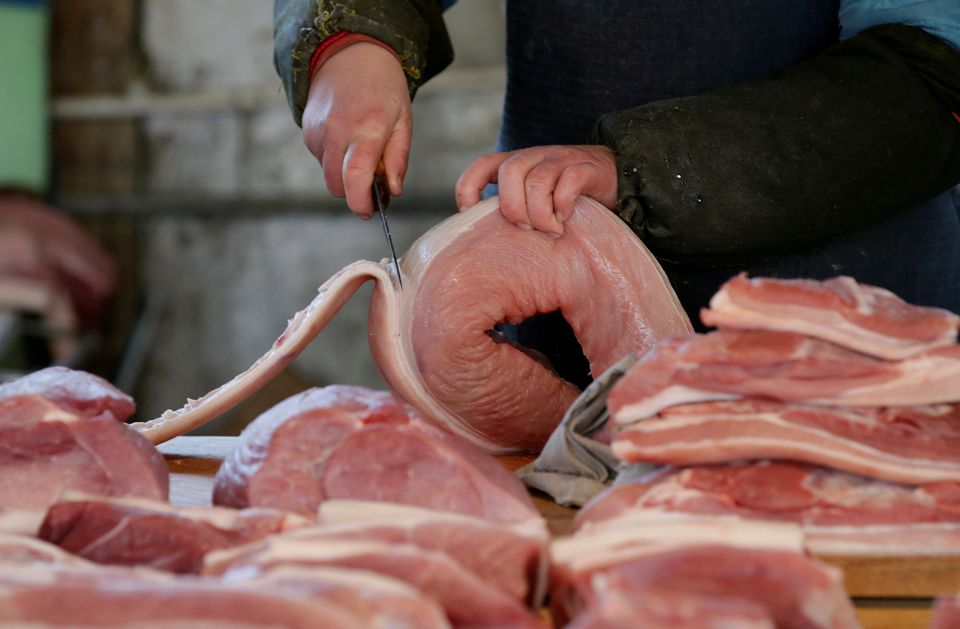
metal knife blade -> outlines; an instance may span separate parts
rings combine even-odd
[[[401,289],[403,288],[399,264],[386,217],[385,210],[388,205],[390,199],[385,180],[385,176],[379,168],[374,177],[372,187],[372,194],[376,209],[380,216],[385,237],[389,250],[397,275],[399,285]]]

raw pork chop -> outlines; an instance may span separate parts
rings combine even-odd
[[[542,623],[518,601],[466,569],[444,552],[429,550],[410,544],[373,541],[331,539],[302,539],[286,536],[274,536],[243,547],[210,553],[206,559],[206,575],[223,575],[225,581],[270,574],[274,569],[291,567],[312,568],[327,568],[334,567],[373,572],[406,582],[436,600],[444,609],[451,622],[456,626],[512,628],[543,628]]]
[[[751,459],[776,458],[804,461],[893,482],[917,484],[960,480],[960,405],[875,408],[845,408],[781,403],[755,399],[680,405],[662,410],[660,416],[631,425],[617,435],[611,445],[615,456],[629,462],[642,461],[678,465],[728,462]]]
[[[748,330],[719,330],[707,334],[665,341],[643,356],[611,390],[607,407],[617,424],[630,423],[651,417],[669,406],[691,402],[728,399],[744,396],[760,396],[777,400],[849,406],[898,406],[936,404],[960,401],[960,344],[937,348],[897,363],[881,360],[823,341],[792,333]]]
[[[605,592],[611,590],[639,598],[661,589],[687,596],[701,595],[709,601],[724,599],[733,604],[760,605],[773,620],[776,627],[820,627],[834,629],[858,626],[852,606],[843,589],[839,570],[803,556],[801,529],[788,524],[681,518],[639,519],[626,516],[604,522],[571,537],[554,542],[552,551],[553,561],[552,596],[555,618],[569,618],[601,601]],[[749,619],[756,621],[755,612]]]
[[[918,487],[894,484],[816,466],[782,461],[760,461],[746,464],[667,468],[641,478],[616,485],[595,498],[576,514],[575,528],[579,529],[632,512],[671,512],[710,516],[726,515],[749,519],[762,519],[793,522],[802,525],[807,549],[819,555],[940,555],[960,553],[960,483],[940,483]]]
[[[88,416],[75,413],[34,394],[0,399],[0,530],[34,534],[48,508],[64,490],[74,490],[96,495],[140,497],[166,501],[168,494],[168,471],[163,458],[147,440],[117,420],[111,412]]]
[[[555,239],[541,232],[516,229],[502,218],[495,197],[440,223],[417,240],[402,260],[403,291],[388,262],[361,261],[348,266],[322,285],[314,302],[295,316],[267,354],[235,379],[177,411],[137,426],[155,444],[187,432],[227,410],[267,382],[297,356],[361,285],[372,278],[377,283],[370,309],[369,336],[373,358],[393,391],[437,424],[493,453],[539,450],[579,392],[550,369],[511,344],[496,342],[489,332],[499,323],[518,323],[534,315],[559,310],[572,327],[594,374],[599,374],[631,351],[643,351],[664,337],[691,333],[691,326],[658,263],[620,219],[594,201],[581,196],[561,238]]]
[[[362,387],[335,385],[306,391],[284,401],[262,414],[242,432],[237,446],[226,459],[217,474],[214,489],[214,504],[235,507],[260,506],[312,515],[323,500],[339,498],[397,502],[469,515],[507,523],[540,518],[524,486],[492,456],[420,419],[417,413],[387,392],[376,392]]]
[[[936,347],[955,344],[960,316],[946,310],[910,305],[886,289],[860,284],[850,277],[838,277],[822,281],[796,279],[790,280],[763,278],[748,279],[744,273],[724,284],[711,300],[710,307],[700,313],[704,324],[721,328],[740,328],[776,330],[799,333],[819,338],[874,356],[891,360],[903,359]]]
[[[176,508],[164,502],[129,498],[102,498],[68,495],[49,509],[37,536],[76,555],[98,563],[148,567],[180,573],[199,573],[202,569],[204,555],[208,552],[248,543],[276,533],[307,525],[311,521],[298,515],[268,509]]]
[[[87,372],[74,370],[63,367],[49,367],[0,385],[0,399],[29,395],[39,396],[77,414],[91,416],[109,412],[119,421],[125,421],[135,412],[135,404],[133,399],[102,378]]]
[[[518,600],[530,602],[534,608],[540,605],[543,592],[541,586],[545,585],[548,534],[544,521],[531,520],[513,525],[498,524],[484,519],[390,503],[341,500],[332,500],[321,504],[318,515],[321,525],[306,528],[287,534],[288,539],[315,540],[351,539],[410,544],[429,550],[442,551],[474,574]]]

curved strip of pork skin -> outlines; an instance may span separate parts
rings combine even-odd
[[[362,260],[349,265],[323,284],[313,302],[295,316],[272,348],[246,371],[205,396],[149,422],[132,425],[156,444],[194,429],[233,407],[275,376],[300,353],[362,284],[371,279],[377,282],[370,308],[369,341],[374,360],[392,390],[436,423],[492,453],[540,449],[579,391],[548,368],[509,344],[495,342],[486,332],[499,323],[518,323],[534,315],[559,310],[571,326],[595,375],[630,352],[646,350],[660,338],[691,333],[691,326],[658,263],[625,224],[606,208],[581,196],[561,238],[515,228],[501,217],[497,198],[491,198],[438,224],[418,239],[400,261],[405,286],[401,291],[391,265]]]

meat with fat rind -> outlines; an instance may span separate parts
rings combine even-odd
[[[725,328],[777,330],[798,333],[826,340],[863,353],[890,360],[900,360],[938,347],[956,344],[960,316],[947,310],[908,304],[888,290],[859,283],[852,278],[843,276],[820,281],[805,279],[748,278],[742,273],[723,285],[710,301],[710,307],[700,312],[704,325]]]
[[[73,490],[95,495],[139,497],[166,501],[169,489],[169,474],[163,457],[146,439],[120,422],[109,411],[90,416],[75,413],[41,397],[30,395],[0,399],[0,530],[34,534],[48,509],[64,491]]]
[[[805,548],[818,555],[868,555],[872,556],[909,555],[952,555],[960,553],[960,483],[940,483],[922,486],[900,485],[813,465],[781,461],[756,461],[747,463],[668,468],[625,482],[620,482],[592,500],[576,515],[575,528],[580,529],[630,513],[656,516],[662,512],[793,522],[803,526]]]
[[[782,523],[663,516],[657,519],[633,517],[629,515],[600,523],[571,537],[555,541],[552,546],[553,567],[551,585],[552,610],[558,623],[573,618],[603,599],[604,593],[611,590],[639,598],[663,587],[688,599],[700,595],[710,600],[725,599],[735,604],[760,605],[778,627],[838,629],[859,627],[853,608],[844,591],[840,571],[804,556],[800,527]]]
[[[240,508],[250,506],[269,507],[311,515],[324,500],[342,498],[402,503],[465,514],[500,522],[517,522],[540,518],[524,486],[499,461],[470,444],[422,420],[418,413],[389,394],[355,386],[334,385],[297,394],[268,410],[247,427],[217,473],[214,488],[214,504]]]
[[[912,484],[960,481],[960,404],[914,407],[873,407],[851,408],[788,404],[756,399],[743,399],[675,406],[661,411],[660,416],[628,426],[617,435],[611,445],[614,455],[627,462],[652,462],[679,466],[768,458],[787,459],[812,463],[893,482]]]
[[[132,416],[136,408],[133,398],[118,389],[106,380],[93,374],[64,367],[48,367],[0,385],[0,399],[30,395],[40,396],[62,407],[82,415],[97,415],[109,411],[118,421],[124,421]]]
[[[37,536],[75,555],[97,563],[146,567],[178,573],[198,573],[202,571],[204,557],[208,552],[240,545],[309,524],[312,520],[292,513],[256,508],[239,510],[213,507],[174,507],[168,503],[151,500],[128,498],[109,498],[67,494],[48,510]]]
[[[156,444],[207,423],[260,388],[294,359],[315,337],[361,285],[372,279],[376,284],[370,308],[369,337],[373,358],[392,390],[436,424],[492,453],[539,450],[578,394],[577,388],[515,346],[497,342],[487,333],[498,323],[518,323],[536,314],[559,311],[572,327],[594,374],[601,373],[631,351],[641,351],[665,337],[692,333],[691,325],[659,264],[629,229],[610,211],[587,197],[580,197],[560,239],[536,231],[520,230],[504,221],[496,197],[446,219],[418,239],[401,260],[403,291],[390,263],[359,261],[341,270],[321,286],[313,302],[294,316],[269,351],[236,378],[179,409],[134,426]]]

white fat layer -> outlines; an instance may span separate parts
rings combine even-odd
[[[417,552],[424,553],[428,552],[407,544],[390,544],[370,541],[335,539],[331,540],[319,539],[298,539],[287,536],[274,536],[262,541],[229,549],[208,553],[204,559],[204,564],[209,566],[233,562],[240,558],[240,565],[280,562],[296,563],[302,561],[334,559],[363,554],[391,554]]]
[[[727,325],[738,328],[756,328],[799,333],[826,340],[862,353],[889,360],[900,360],[934,348],[954,342],[955,334],[951,335],[949,330],[942,338],[927,342],[889,336],[859,326],[845,318],[838,312],[829,309],[805,307],[797,305],[780,306],[764,302],[759,306],[760,310],[743,307],[731,300],[727,291],[721,290],[711,299],[710,306],[715,325]],[[859,298],[857,311],[865,315],[873,314],[874,295],[869,295],[869,303]],[[863,291],[854,291],[859,295]]]
[[[36,535],[45,517],[46,510],[4,509],[0,511],[0,533],[32,536]]]
[[[540,518],[532,518],[527,521],[509,524],[494,523],[488,520],[462,514],[438,511],[415,506],[396,503],[358,500],[329,500],[321,503],[318,509],[318,519],[325,524],[333,525],[360,524],[383,524],[395,527],[413,527],[424,524],[448,522],[454,524],[492,528],[539,539],[545,536],[546,532],[545,522]]]
[[[77,415],[64,410],[51,404],[43,414],[40,421],[44,423],[60,422],[61,423],[74,423],[82,419]]]
[[[960,522],[944,523],[929,523],[835,526],[804,526],[805,547],[814,555],[825,556],[960,556]]]
[[[848,471],[873,470],[871,476],[908,484],[960,480],[960,463],[952,461],[937,461],[912,457],[906,458],[883,452],[861,443],[840,438],[833,434],[816,428],[794,424],[782,420],[774,413],[685,416],[635,424],[624,430],[620,436],[636,433],[644,434],[687,429],[691,435],[698,434],[698,426],[717,421],[759,421],[776,425],[793,434],[791,438],[785,436],[760,438],[747,435],[736,435],[726,438],[675,441],[669,445],[661,446],[663,451],[699,462],[720,462],[716,455],[728,448],[736,450],[746,448],[756,451],[765,451],[782,456],[783,450],[789,450],[790,457],[819,462],[824,461],[824,452],[829,450],[831,460]],[[646,449],[637,446],[628,439],[617,439],[612,445],[613,454],[623,460],[641,460]],[[811,435],[813,439],[804,441],[801,437]],[[699,456],[707,452],[712,456]],[[825,446],[835,446],[826,451]]]
[[[709,401],[740,399],[743,395],[722,393],[701,389],[692,388],[682,385],[670,385],[654,395],[645,398],[638,402],[625,405],[618,410],[613,416],[614,421],[619,424],[630,424],[654,417],[662,409],[681,404]]]
[[[253,579],[258,582],[270,583],[275,581],[292,580],[337,584],[348,588],[360,590],[373,590],[379,593],[418,598],[422,596],[419,591],[406,583],[375,572],[356,569],[332,567],[309,567],[286,564],[273,567]]]
[[[734,517],[709,517],[651,511],[629,512],[622,516],[586,527],[577,535],[555,541],[551,546],[551,555],[554,563],[564,564],[574,571],[590,569],[615,564],[651,554],[688,547],[707,545],[726,545],[741,548],[767,549],[803,553],[803,538],[801,529],[798,525],[787,523],[744,520]]]

